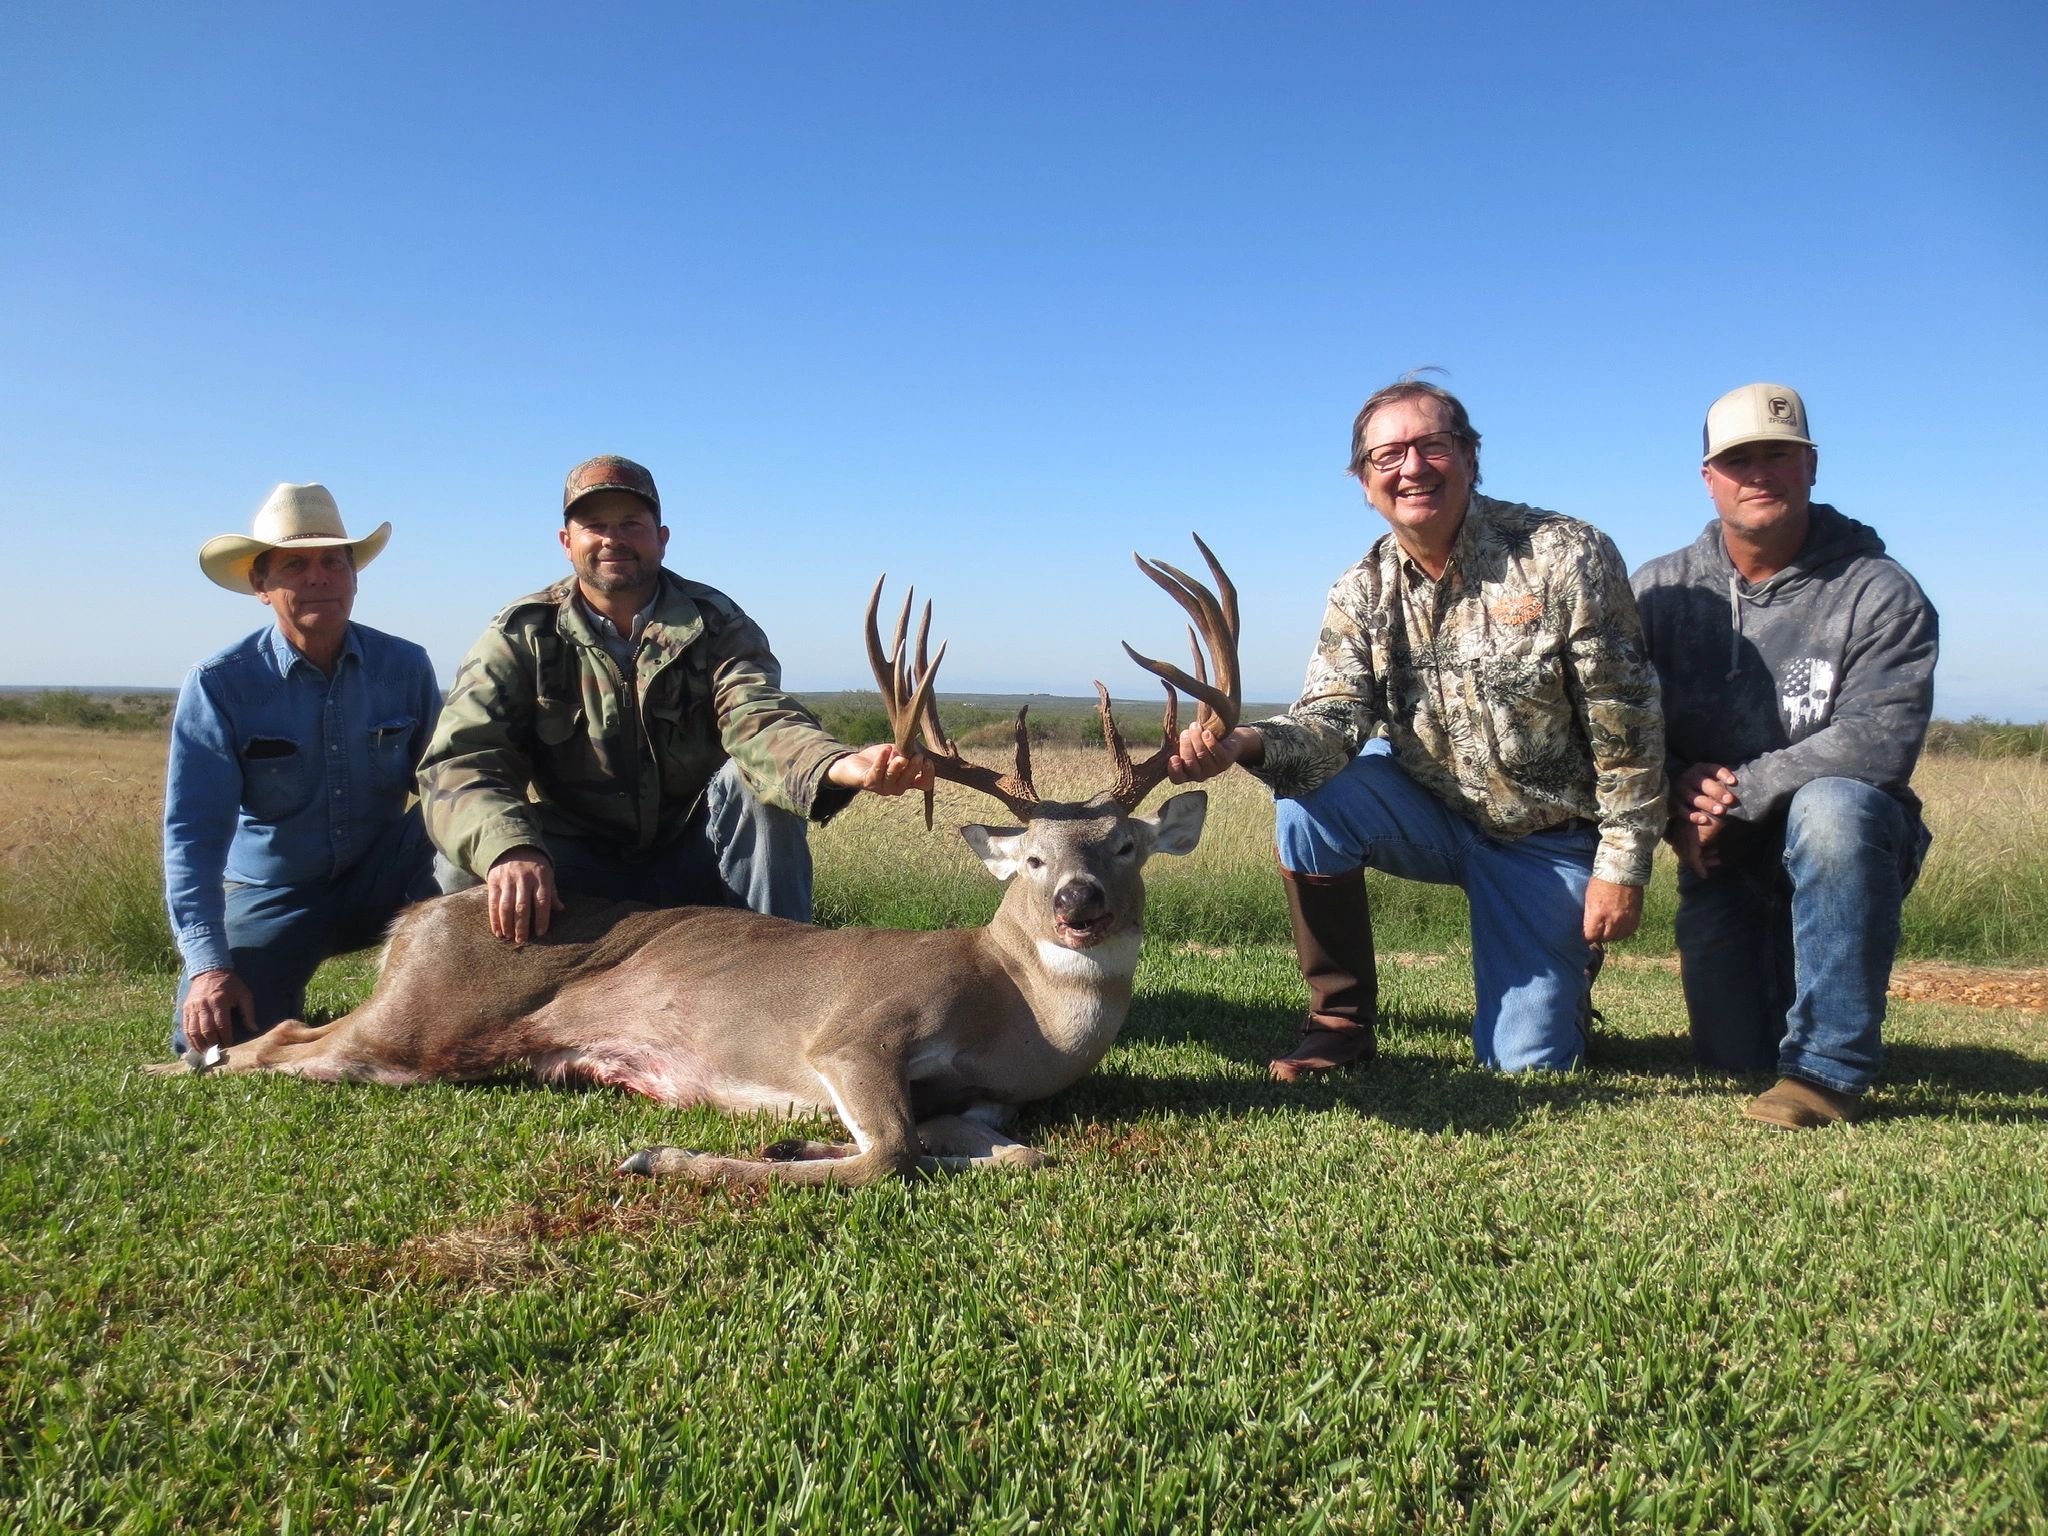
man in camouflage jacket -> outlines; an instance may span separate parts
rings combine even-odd
[[[929,781],[929,763],[883,744],[857,752],[829,736],[803,706],[780,689],[780,669],[760,628],[724,593],[661,568],[669,536],[652,476],[632,461],[606,455],[576,466],[565,484],[561,538],[573,575],[502,610],[461,665],[418,775],[428,833],[443,857],[443,885],[488,884],[492,932],[518,943],[546,932],[562,891],[679,904],[740,904],[802,921],[810,916],[810,870],[805,820],[826,820],[862,788],[893,795]]]
[[[1279,855],[1311,1008],[1296,1048],[1270,1065],[1282,1082],[1372,1058],[1377,991],[1364,868],[1465,888],[1470,901],[1477,1003],[1472,1035],[1480,1062],[1507,1070],[1568,1068],[1582,1059],[1597,946],[1633,933],[1664,817],[1663,732],[1658,693],[1624,566],[1611,541],[1586,523],[1476,494],[1479,438],[1460,402],[1436,386],[1406,379],[1372,396],[1355,420],[1351,469],[1393,529],[1335,584],[1302,696],[1284,717],[1240,727],[1218,742],[1197,727],[1183,733],[1174,778],[1198,781],[1241,763],[1275,792]]]

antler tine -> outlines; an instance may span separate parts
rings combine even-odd
[[[932,701],[937,669],[945,654],[945,643],[941,644],[937,657],[928,661],[928,640],[933,606],[928,599],[921,613],[915,647],[914,673],[920,680],[908,717],[922,733],[929,748],[943,752],[951,750]],[[935,808],[935,780],[925,785],[923,795],[924,818],[927,831],[933,828]]]
[[[1178,699],[1171,685],[1161,682],[1166,696],[1164,709],[1161,746],[1141,764],[1133,764],[1121,732],[1114,719],[1109,695],[1105,686],[1098,680],[1094,683],[1098,694],[1097,710],[1107,748],[1112,760],[1113,775],[1111,787],[1096,798],[1121,804],[1132,810],[1166,774],[1169,760],[1176,750],[1178,739]]]
[[[937,654],[927,666],[925,659],[925,631],[929,624],[930,606],[928,602],[917,646],[917,685],[903,718],[914,728],[920,728],[917,723],[928,720],[936,728],[936,711],[932,701],[938,667],[945,657],[946,645],[942,643]],[[934,783],[928,782],[924,787],[923,804],[926,829],[931,831],[934,820]],[[928,748],[932,739],[927,731],[926,737]],[[951,751],[950,743],[946,743],[946,750]]]
[[[1177,685],[1205,705],[1197,720],[1218,737],[1235,726],[1241,711],[1241,695],[1237,672],[1237,595],[1234,587],[1209,548],[1195,535],[1195,539],[1224,595],[1221,599],[1195,579],[1165,561],[1148,561],[1134,554],[1134,560],[1150,579],[1169,593],[1196,622],[1215,662],[1216,686],[1209,686],[1199,648],[1195,649],[1197,674],[1194,678],[1174,666],[1143,656],[1126,644],[1125,649],[1138,664]]]
[[[1166,775],[1178,741],[1176,686],[1198,701],[1197,723],[1217,739],[1235,727],[1242,708],[1237,660],[1238,610],[1237,592],[1209,547],[1196,535],[1193,540],[1203,556],[1222,596],[1165,561],[1150,561],[1134,553],[1133,559],[1144,574],[1171,596],[1195,623],[1189,630],[1194,673],[1145,656],[1126,643],[1123,648],[1133,661],[1162,680],[1167,694],[1163,744],[1141,764],[1131,765],[1110,715],[1106,691],[1098,683],[1099,707],[1115,773],[1115,783],[1105,797],[1133,810]],[[1205,639],[1216,679],[1212,685],[1202,649]]]
[[[893,697],[899,714],[912,690],[912,679],[906,660],[905,650],[909,616],[914,600],[914,586],[906,590],[894,628],[889,655],[893,678]],[[898,745],[907,748],[916,724],[914,715],[905,715],[897,725],[901,739]]]
[[[1107,749],[1111,757],[1114,779],[1111,795],[1134,780],[1133,765],[1124,739],[1114,720],[1109,692],[1098,678],[1094,683],[1098,698],[1097,710]]]
[[[901,717],[900,630],[895,654],[885,655],[882,648],[877,623],[881,594],[887,577],[884,572],[877,580],[866,609],[864,632],[865,648],[895,744],[899,751],[907,750],[909,745],[909,723]]]
[[[1029,804],[1038,804],[1040,799],[1033,783],[1030,745],[1026,718],[1029,706],[1025,704],[1019,707],[1014,723],[1015,759],[1014,783]]]
[[[928,745],[937,753],[953,754],[954,747],[939,718],[934,695],[929,692],[918,714],[919,726]],[[916,644],[916,670],[921,675],[936,672],[937,662],[927,665],[926,656],[929,629],[932,612],[931,604],[927,602],[921,619]],[[945,647],[942,643],[939,655],[943,659]]]
[[[1236,661],[1235,643],[1240,632],[1238,596],[1235,586],[1212,551],[1199,534],[1191,532],[1191,537],[1204,558],[1215,581],[1226,631],[1232,641],[1231,660]]]
[[[1035,814],[1040,799],[1031,781],[1028,739],[1022,708],[1017,720],[1017,770],[1009,774],[965,760],[939,723],[934,681],[947,650],[945,643],[926,661],[932,610],[929,601],[923,609],[915,641],[914,660],[906,655],[914,593],[907,593],[895,626],[891,650],[884,654],[877,623],[885,575],[877,581],[867,607],[864,638],[868,657],[898,751],[909,751],[918,735],[924,736],[924,753],[933,763],[935,775],[991,795],[1022,821]],[[933,805],[930,789],[926,794],[926,825],[932,825]]]

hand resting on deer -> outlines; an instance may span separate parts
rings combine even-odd
[[[1002,1132],[1016,1105],[1056,1094],[1090,1070],[1114,1041],[1126,1017],[1141,943],[1145,863],[1155,853],[1186,854],[1198,844],[1207,802],[1199,790],[1170,799],[1155,817],[1136,816],[1138,802],[1166,777],[1178,734],[1176,685],[1200,701],[1199,721],[1220,737],[1237,722],[1236,592],[1199,538],[1220,595],[1167,564],[1138,562],[1194,619],[1214,661],[1214,683],[1194,641],[1194,675],[1125,650],[1167,684],[1163,745],[1141,764],[1131,762],[1100,682],[1098,709],[1115,779],[1087,803],[1041,801],[1032,783],[1024,710],[1017,713],[1015,770],[1003,772],[965,760],[940,723],[932,689],[944,648],[927,663],[930,605],[923,610],[913,661],[905,656],[911,600],[906,597],[888,654],[875,627],[881,582],[867,608],[866,645],[900,751],[920,737],[938,775],[997,798],[1021,825],[962,827],[962,834],[1007,891],[987,927],[933,932],[818,928],[732,908],[671,908],[572,897],[545,937],[515,946],[488,933],[482,887],[418,904],[395,922],[372,995],[360,1008],[321,1027],[292,1021],[224,1052],[217,1069],[392,1084],[485,1078],[525,1069],[544,1082],[590,1081],[617,1086],[672,1105],[837,1116],[852,1144],[785,1141],[748,1160],[656,1147],[628,1157],[620,1170],[719,1182],[859,1183],[935,1169],[1044,1160]]]

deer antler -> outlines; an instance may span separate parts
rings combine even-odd
[[[904,654],[914,590],[906,593],[889,652],[883,652],[876,619],[886,573],[877,582],[867,607],[865,627],[866,649],[898,752],[908,752],[914,738],[921,734],[936,775],[994,797],[1021,821],[1034,816],[1041,800],[1032,783],[1026,705],[1018,709],[1015,725],[1016,767],[1010,774],[966,760],[941,726],[933,689],[938,667],[945,654],[945,645],[927,662],[927,644],[932,610],[929,602],[924,606],[916,638],[914,663]],[[928,831],[933,823],[933,796],[926,788],[925,817]]]
[[[1199,702],[1196,723],[1218,740],[1236,726],[1242,705],[1237,652],[1239,617],[1236,590],[1209,547],[1196,535],[1192,536],[1215,581],[1216,593],[1170,564],[1132,555],[1141,572],[1171,595],[1195,623],[1188,631],[1194,672],[1192,676],[1176,666],[1144,657],[1127,643],[1123,647],[1134,661],[1163,680],[1166,693],[1162,746],[1141,763],[1134,765],[1112,716],[1108,692],[1098,680],[1098,712],[1115,771],[1114,783],[1102,797],[1132,811],[1167,774],[1169,761],[1177,750],[1178,726],[1177,686]],[[1216,679],[1212,686],[1202,652],[1206,640]]]

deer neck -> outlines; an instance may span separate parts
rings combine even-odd
[[[984,934],[1031,1008],[1044,1041],[1061,1056],[1091,1065],[1111,1045],[1126,1016],[1142,942],[1142,927],[1138,923],[1084,950],[1069,949],[1053,939],[1049,926],[1032,914],[1029,894],[1012,887]]]

